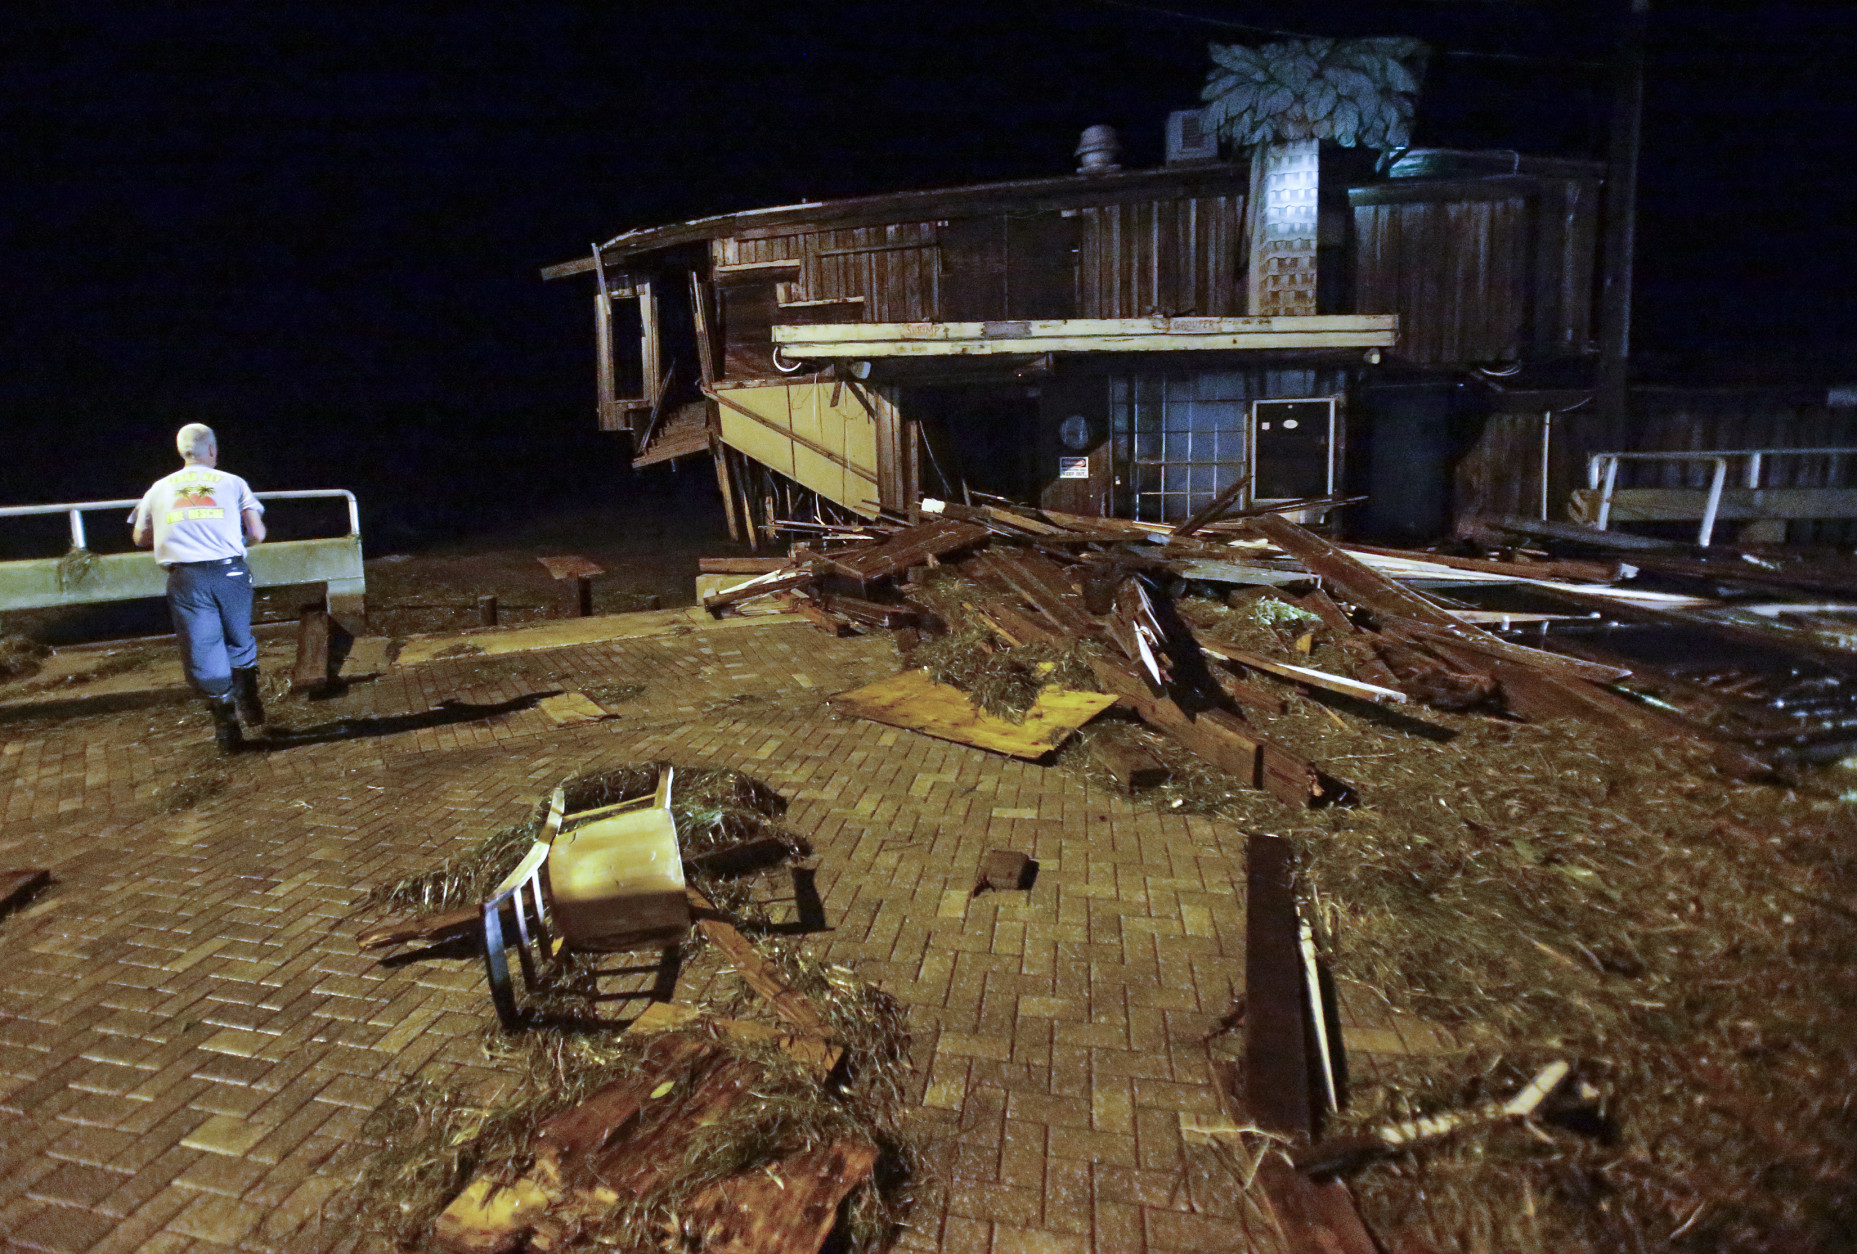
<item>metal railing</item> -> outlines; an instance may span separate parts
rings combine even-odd
[[[71,547],[75,549],[88,548],[82,514],[109,509],[133,509],[140,503],[138,499],[22,506],[0,506],[0,517],[36,516],[63,513],[68,515]],[[350,536],[359,536],[361,530],[358,502],[352,491],[338,489],[263,492],[255,494],[260,501],[295,499],[345,499],[348,507]]]
[[[1701,519],[1697,543],[1699,547],[1709,547],[1719,511],[1731,461],[1743,461],[1743,488],[1757,490],[1766,459],[1770,457],[1848,455],[1857,454],[1857,447],[1835,447],[1780,448],[1725,450],[1626,452],[1595,453],[1589,459],[1587,468],[1589,488],[1600,492],[1595,521],[1596,530],[1607,530],[1616,487],[1619,464],[1623,461],[1666,461],[1707,463],[1713,468]]]
[[[40,505],[0,506],[0,518],[64,515],[68,521],[71,552],[55,557],[0,561],[0,610],[19,610],[158,597],[165,593],[166,573],[146,550],[94,554],[88,547],[84,514],[101,511],[134,509],[137,500],[113,500]],[[253,546],[248,555],[253,588],[322,583],[328,606],[358,616],[364,615],[365,580],[358,501],[352,492],[340,489],[258,492],[260,501],[338,499],[347,503],[347,534],[314,539],[275,541]]]

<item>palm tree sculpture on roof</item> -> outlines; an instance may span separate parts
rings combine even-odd
[[[1382,164],[1409,145],[1414,107],[1427,49],[1421,41],[1401,36],[1344,40],[1317,38],[1290,40],[1254,48],[1237,45],[1209,45],[1214,64],[1203,90],[1205,124],[1236,147],[1253,149],[1250,258],[1246,273],[1246,310],[1254,316],[1299,316],[1317,313],[1319,147],[1325,141],[1343,146],[1380,149]]]
[[[1406,36],[1338,40],[1323,38],[1289,40],[1257,47],[1211,44],[1208,49],[1215,64],[1202,91],[1206,123],[1238,147],[1302,140],[1329,140],[1344,146],[1396,151],[1409,146],[1415,99],[1422,79],[1427,48],[1423,42]]]

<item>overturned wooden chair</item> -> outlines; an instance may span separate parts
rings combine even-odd
[[[687,932],[691,920],[678,837],[670,806],[674,770],[665,766],[652,795],[569,813],[567,785],[554,789],[540,839],[483,904],[481,914],[485,962],[493,1003],[502,1022],[514,1026],[524,1021],[506,954],[514,946],[525,990],[533,994],[565,951],[616,952],[672,945]],[[513,935],[504,923],[513,914]]]

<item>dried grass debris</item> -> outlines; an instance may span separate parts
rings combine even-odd
[[[30,677],[38,672],[44,659],[50,652],[48,647],[22,634],[0,634],[0,682],[9,682]]]
[[[753,1065],[758,1075],[751,1092],[682,1140],[674,1169],[569,1234],[565,1249],[674,1250],[683,1208],[706,1186],[742,1173],[756,1171],[799,1152],[848,1138],[873,1144],[880,1152],[875,1172],[847,1201],[842,1250],[869,1251],[884,1248],[908,1214],[924,1160],[922,1147],[905,1120],[911,1059],[903,1007],[843,967],[828,966],[806,952],[802,941],[769,941],[762,947],[787,981],[813,1001],[846,1054],[828,1085],[772,1043],[741,1040],[713,1028],[707,1018],[676,1032],[700,1038],[706,1048],[668,1081],[695,1084],[699,1073],[733,1062]],[[355,1165],[345,1203],[354,1206],[349,1225],[385,1236],[404,1248],[423,1249],[436,1217],[475,1175],[512,1183],[534,1164],[533,1133],[541,1121],[578,1105],[597,1089],[640,1070],[651,1037],[629,1036],[596,1021],[555,1018],[547,1026],[510,1034],[487,1028],[482,1044],[486,1065],[500,1074],[497,1084],[478,1091],[419,1077],[407,1077],[369,1119],[363,1135],[378,1146]],[[708,1016],[775,1022],[770,1009],[713,954],[695,946],[685,959],[686,970],[709,963],[708,983],[718,991],[700,1005]],[[567,976],[566,984],[594,977],[585,965]]]

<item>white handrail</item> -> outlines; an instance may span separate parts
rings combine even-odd
[[[110,509],[133,509],[141,498],[132,499],[24,506],[0,506],[0,517],[16,517],[64,513],[68,515],[72,548],[87,548],[82,516],[83,512]],[[361,529],[357,498],[352,491],[339,489],[259,492],[254,495],[261,500],[308,499],[345,499],[348,505],[349,535],[359,537]]]
[[[1698,535],[1698,547],[1709,547],[1725,484],[1729,460],[1746,459],[1744,487],[1757,490],[1765,458],[1769,456],[1857,455],[1857,446],[1830,447],[1772,447],[1760,449],[1627,452],[1592,453],[1588,462],[1588,487],[1601,493],[1595,525],[1597,530],[1607,531],[1619,464],[1623,460],[1709,462],[1713,470]]]

